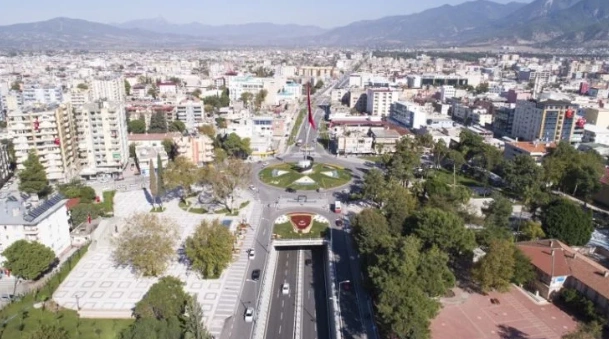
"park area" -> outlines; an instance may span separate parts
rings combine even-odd
[[[269,185],[282,188],[291,188],[297,190],[315,190],[320,188],[324,189],[335,188],[347,184],[351,179],[351,174],[346,170],[340,167],[331,165],[318,163],[314,165],[309,173],[299,173],[296,163],[286,163],[267,167],[259,172],[259,177],[262,182]]]
[[[511,286],[509,292],[500,294],[495,292],[484,295],[473,293],[459,292],[457,296],[446,301],[438,316],[431,323],[432,339],[453,339],[457,338],[484,339],[559,339],[564,335],[575,330],[577,326],[577,321],[554,305],[549,303],[541,305],[537,304],[515,287]],[[493,303],[491,299],[498,301]]]

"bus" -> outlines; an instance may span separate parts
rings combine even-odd
[[[334,206],[334,212],[338,214],[340,214],[342,212],[341,207],[341,202],[339,201],[335,201]]]

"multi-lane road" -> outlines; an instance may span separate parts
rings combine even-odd
[[[285,249],[278,249],[277,258],[277,264],[272,286],[272,296],[269,317],[266,325],[265,338],[293,338],[295,324],[296,302],[297,293],[296,288],[299,263],[299,251],[289,248]],[[288,294],[284,294],[282,290],[283,284],[289,284],[289,289]]]

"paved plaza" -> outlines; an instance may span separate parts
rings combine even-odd
[[[69,309],[80,310],[83,316],[102,317],[130,317],[134,306],[158,279],[138,277],[132,273],[130,267],[116,267],[112,260],[112,235],[115,225],[120,228],[121,219],[137,212],[149,212],[151,208],[142,189],[128,192],[118,192],[115,197],[115,218],[107,220],[100,227],[104,226],[102,235],[93,241],[88,252],[80,261],[67,278],[60,286],[53,297],[58,304]],[[212,334],[218,335],[221,331],[226,318],[233,315],[248,262],[247,255],[243,249],[238,257],[219,279],[211,280],[202,279],[195,273],[189,270],[185,264],[178,262],[177,258],[170,264],[166,274],[176,277],[185,282],[185,291],[196,295],[205,313],[205,321]],[[175,220],[180,227],[181,241],[193,233],[196,226],[204,219],[232,220],[231,230],[236,228],[238,220],[245,217],[254,225],[258,224],[262,208],[254,201],[241,211],[239,216],[229,217],[222,215],[204,215],[185,212],[177,206],[177,198],[164,204],[166,210],[159,215]],[[246,249],[253,243],[255,232],[250,229],[245,236],[242,247]]]

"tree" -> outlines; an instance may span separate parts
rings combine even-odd
[[[21,90],[21,82],[17,81],[16,81],[11,84],[11,88],[10,88],[11,90],[20,92]]]
[[[128,132],[138,134],[142,134],[146,133],[146,124],[144,120],[142,119],[136,119],[128,122]]]
[[[373,168],[364,174],[362,191],[364,198],[368,199],[373,202],[379,207],[383,207],[384,203],[385,203],[389,193],[386,184],[383,172],[376,168]]]
[[[131,95],[131,83],[130,85],[129,81],[125,80],[124,81],[125,92],[127,96]]]
[[[4,267],[10,270],[14,275],[27,280],[33,280],[39,277],[51,267],[56,261],[55,253],[49,248],[38,242],[30,242],[26,240],[18,240],[5,249],[2,254],[5,258]]]
[[[88,88],[88,87],[85,83],[81,83],[77,85],[77,88],[81,90],[87,90]]]
[[[164,173],[165,179],[165,184],[168,189],[173,189],[178,187],[182,187],[188,196],[191,190],[191,186],[198,182],[200,172],[197,166],[184,156],[179,156],[169,163]]]
[[[172,139],[168,138],[166,138],[161,141],[162,145],[168,156],[169,160],[173,161],[178,156],[178,152],[177,147]]]
[[[71,339],[70,335],[64,328],[53,325],[42,324],[37,330],[31,333],[26,337],[29,339]]]
[[[150,119],[150,123],[148,129],[148,133],[166,133],[168,128],[167,126],[166,115],[162,112],[157,112],[152,115]]]
[[[595,321],[588,323],[579,323],[577,328],[575,331],[562,336],[562,339],[602,339],[603,325]]]
[[[417,277],[420,281],[419,284],[428,296],[439,297],[445,295],[446,292],[455,285],[455,277],[448,267],[449,256],[434,246],[424,253],[422,251],[417,270]]]
[[[391,237],[391,235],[387,221],[378,209],[367,208],[355,216],[352,222],[354,238],[359,251],[363,255],[365,259],[375,253],[387,243],[386,239]]]
[[[91,187],[84,185],[80,180],[76,179],[69,183],[65,184],[58,185],[58,190],[64,197],[72,199],[73,198],[80,198],[80,203],[90,203],[94,201],[96,197],[96,191]]]
[[[475,90],[476,94],[480,94],[488,92],[489,88],[489,84],[487,83],[480,83],[479,85],[475,87]]]
[[[129,146],[129,156],[134,159],[136,158],[136,144],[134,143],[130,143]]]
[[[563,198],[559,198],[547,205],[542,212],[542,227],[547,237],[557,239],[571,246],[582,246],[588,243],[594,230],[591,214],[586,212],[578,205],[570,201]]]
[[[413,234],[419,237],[425,246],[429,248],[436,246],[442,251],[457,254],[473,250],[476,246],[474,233],[470,230],[465,228],[463,220],[457,215],[452,212],[442,210],[435,208],[424,208],[415,214],[411,229],[407,230],[407,234]]]
[[[444,140],[441,139],[433,145],[432,152],[434,163],[434,164],[436,168],[441,165],[444,160],[448,155],[449,154],[449,150]]]
[[[389,177],[393,178],[403,186],[408,188],[410,181],[414,176],[414,171],[416,167],[420,165],[420,150],[416,142],[408,138],[404,138],[396,143],[396,150],[388,164],[388,171]]]
[[[156,199],[158,195],[158,181],[156,176],[156,172],[154,166],[153,160],[151,158],[149,161],[149,188],[152,201],[153,208],[156,202]]]
[[[135,306],[134,311],[134,315],[137,319],[142,318],[153,318],[159,320],[166,320],[174,317],[176,318],[183,315],[187,304],[191,298],[183,289],[184,283],[175,277],[169,276],[160,278],[155,284],[153,284],[143,298]]]
[[[166,192],[165,188],[164,179],[163,167],[160,154],[157,154],[157,194],[159,198],[159,202],[162,209],[162,199]]]
[[[160,217],[154,213],[147,214],[135,214],[126,219],[124,229],[116,241],[113,256],[118,265],[131,265],[136,273],[145,276],[159,276],[164,272],[170,259],[175,255],[175,249],[176,243],[179,237],[177,230],[177,226],[171,219]]]
[[[255,96],[254,102],[255,104],[256,109],[260,109],[266,98],[268,93],[268,91],[264,89],[261,89]]]
[[[154,86],[153,86],[147,91],[147,95],[152,97],[152,98],[156,100],[158,95],[157,92],[157,88]]]
[[[530,220],[527,220],[521,228],[521,236],[527,241],[531,240],[535,240],[545,238],[545,234],[542,227],[541,223]]]
[[[200,98],[200,97],[202,93],[202,91],[201,90],[197,88],[198,89],[195,89],[192,93],[193,96],[199,98]]]
[[[543,168],[537,165],[533,158],[527,155],[518,155],[511,161],[504,162],[503,171],[503,179],[505,180],[508,190],[512,192],[520,198],[525,199],[532,192],[540,190],[543,184],[543,176],[544,178]]]
[[[429,133],[422,133],[424,134],[419,134],[415,135],[415,140],[416,142],[420,147],[429,148],[435,145],[433,141],[433,136]]]
[[[28,158],[23,163],[24,169],[19,172],[19,190],[28,193],[37,194],[43,197],[51,193],[52,189],[49,185],[45,169],[41,163],[36,151],[32,149],[28,153]]]
[[[508,240],[495,240],[490,243],[489,249],[486,254],[475,266],[472,271],[472,277],[480,286],[483,291],[488,291],[494,289],[501,291],[506,291],[509,287],[514,274],[515,259],[514,258],[514,246],[512,242]]]
[[[199,132],[200,133],[208,136],[209,137],[213,140],[216,138],[216,132],[214,126],[210,124],[207,124],[203,125],[198,128]]]
[[[483,208],[483,212],[486,214],[485,223],[486,226],[492,225],[493,226],[505,228],[509,228],[510,224],[509,218],[511,217],[513,210],[512,202],[501,194],[494,194],[491,202],[486,204],[485,208]]]
[[[187,238],[185,242],[185,251],[186,255],[190,261],[192,268],[197,271],[206,279],[217,279],[228,266],[231,261],[233,248],[234,238],[230,231],[216,219],[212,222],[202,221],[195,231],[193,235]]]
[[[315,85],[314,88],[316,89],[320,89],[324,87],[324,82],[322,80],[318,80]]]
[[[521,286],[525,285],[534,281],[536,277],[536,274],[533,266],[530,260],[519,248],[515,247],[514,250],[514,272],[511,281],[516,284]]]
[[[240,159],[229,158],[222,162],[217,164],[210,168],[207,178],[207,182],[209,183],[213,195],[216,200],[221,203],[232,213],[234,200],[234,193],[236,189],[244,187],[249,181],[251,177],[251,166]]]
[[[185,327],[184,339],[212,339],[211,335],[206,328],[204,324],[204,314],[202,309],[200,305],[197,301],[197,296],[196,294],[191,298],[190,298],[186,305],[185,316],[185,320],[184,329]]]
[[[242,92],[240,97],[240,101],[242,101],[247,108],[254,96],[252,93],[248,92]]]
[[[218,137],[219,142],[221,146],[226,152],[230,157],[235,157],[243,159],[247,158],[252,152],[250,145],[250,138],[240,138],[236,133],[232,133],[222,138]]]
[[[72,229],[88,220],[89,216],[93,220],[98,218],[100,216],[104,215],[103,206],[99,204],[89,203],[80,203],[70,209],[70,217]]]
[[[179,132],[181,133],[185,131],[186,130],[186,126],[185,125],[182,121],[178,120],[174,120],[169,126],[169,132]]]
[[[388,199],[382,210],[386,217],[391,233],[395,235],[399,235],[403,233],[404,224],[406,220],[414,211],[417,205],[417,200],[408,189],[393,182],[389,182],[386,187],[394,187],[391,191],[391,195],[387,194]]]
[[[453,167],[453,185],[456,185],[456,173],[458,167],[459,169],[464,165],[466,161],[462,153],[456,150],[449,150],[448,155],[448,157],[452,163]]]

